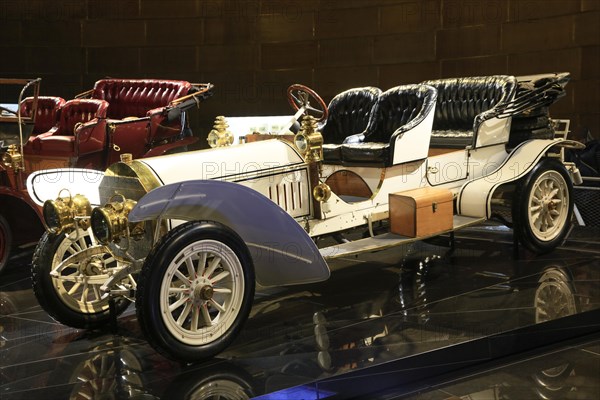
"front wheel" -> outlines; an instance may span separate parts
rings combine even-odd
[[[108,323],[110,319],[109,299],[107,294],[101,293],[100,288],[112,272],[118,268],[117,261],[113,258],[105,247],[98,245],[89,230],[72,231],[69,235],[44,233],[34,252],[32,263],[32,281],[34,294],[42,307],[48,314],[60,323],[76,328],[87,329],[99,328]],[[129,306],[129,301],[121,297],[116,300],[116,310],[119,315]],[[130,287],[135,284],[131,276],[122,281],[121,285]],[[75,254],[80,257],[74,259]]]
[[[138,320],[145,336],[155,349],[166,356],[180,361],[193,362],[212,357],[225,349],[235,338],[249,314],[252,304],[255,286],[253,265],[248,251],[241,238],[227,227],[214,222],[189,222],[174,229],[162,238],[146,259],[140,276],[136,298],[136,308]]]
[[[569,224],[573,209],[573,186],[568,173],[563,165],[559,161],[547,158],[538,163],[534,168],[517,186],[513,203],[513,210],[514,232],[521,243],[530,250],[536,253],[545,253],[551,251],[564,241],[569,230]]]

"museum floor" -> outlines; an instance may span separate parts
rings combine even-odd
[[[141,337],[133,306],[119,318],[117,335],[109,327],[101,331],[80,331],[56,323],[40,308],[32,292],[29,277],[30,249],[15,257],[0,283],[0,399],[94,399],[98,398],[185,399],[322,399],[326,398],[411,399],[600,399],[600,229],[575,228],[565,245],[546,256],[534,257],[521,250],[519,259],[515,259],[510,230],[490,224],[458,232],[454,251],[443,240],[413,245],[335,262],[331,279],[320,284],[259,290],[250,317],[237,341],[218,358],[197,365],[182,365],[159,356]]]

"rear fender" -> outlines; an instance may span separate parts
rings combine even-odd
[[[489,219],[491,215],[491,200],[496,189],[503,184],[515,181],[527,175],[535,166],[546,153],[554,147],[571,147],[579,143],[571,140],[557,139],[550,139],[548,140],[531,140],[522,143],[514,149],[501,166],[491,173],[474,180],[465,183],[458,194],[457,203],[457,210],[458,214],[471,217],[484,217]]]
[[[162,186],[152,191],[143,197],[129,215],[130,222],[138,222],[146,220],[170,219],[191,221],[206,220],[219,222],[234,230],[244,241],[252,256],[256,278],[259,284],[265,286],[300,284],[326,280],[330,274],[329,268],[312,239],[294,219],[276,204],[261,194],[247,187],[234,183],[211,180],[194,180]]]

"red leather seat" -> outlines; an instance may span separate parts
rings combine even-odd
[[[39,141],[41,137],[51,135],[57,130],[61,107],[65,104],[65,100],[61,97],[47,96],[38,96],[37,107],[34,125],[31,135],[24,147],[24,153],[33,154],[39,153],[40,149]],[[34,101],[34,97],[27,97],[21,102],[20,109],[21,115],[25,117],[31,117],[32,110]]]
[[[77,135],[82,128],[85,128],[87,123],[95,119],[102,120],[106,118],[108,103],[102,100],[88,99],[76,99],[67,101],[61,109],[60,118],[58,128],[52,135],[41,138],[41,148],[45,155],[66,156],[72,156],[77,154],[78,150],[76,147]],[[84,124],[81,129],[80,124]]]
[[[109,104],[107,117],[111,119],[117,119],[121,120],[130,117],[146,117],[148,111],[157,108],[166,106],[174,99],[187,95],[192,86],[188,81],[142,79],[138,80],[130,79],[103,79],[96,82],[92,94],[91,98],[95,99],[106,100]]]
[[[61,107],[65,104],[65,100],[61,97],[47,96],[38,96],[37,107],[34,126],[32,134],[36,135],[50,131],[53,128],[57,126],[59,116]],[[33,105],[34,99],[33,97],[28,97],[22,101],[20,107],[21,115],[27,117],[31,117],[31,113]]]

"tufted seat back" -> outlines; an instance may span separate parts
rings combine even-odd
[[[476,116],[489,110],[499,103],[509,100],[514,92],[516,85],[514,77],[509,76],[495,75],[497,76],[479,77],[455,78],[426,81],[422,83],[437,88],[438,93],[433,130],[451,130],[460,131],[473,130]]]
[[[107,102],[102,100],[88,99],[77,99],[67,101],[62,108],[60,118],[59,129],[56,134],[59,135],[69,136],[74,135],[75,126],[80,123],[85,123],[90,121],[95,118],[106,118],[108,106]]]
[[[32,135],[38,135],[50,131],[58,122],[61,107],[65,104],[65,100],[63,98],[51,96],[38,96],[36,115]],[[33,97],[26,97],[21,103],[20,108],[21,115],[25,117],[31,117],[31,115],[34,99]]]
[[[373,120],[373,125],[369,129],[365,142],[376,142],[389,143],[392,134],[399,128],[405,125],[418,116],[422,114],[423,108],[431,97],[431,88],[421,85],[405,85],[392,88],[381,94],[378,104],[377,110]]]
[[[145,117],[148,111],[160,107],[167,106],[172,100],[186,95],[191,88],[191,84],[185,81],[163,80],[137,80],[115,79],[103,79],[96,82],[92,94],[92,99],[106,100],[109,104],[107,117],[113,119],[123,119],[129,117]]]
[[[424,85],[405,85],[392,88],[381,94],[373,116],[365,134],[364,141],[359,143],[344,143],[341,147],[341,157],[342,163],[350,165],[377,165],[390,166],[403,158],[395,156],[395,151],[401,151],[409,155],[403,159],[417,159],[415,157],[421,157],[423,147],[426,154],[428,141],[432,126],[423,121],[431,122],[433,110],[435,106],[436,92],[433,87]],[[399,150],[396,149],[396,142],[404,139],[406,133],[408,138],[405,142],[407,147]]]
[[[369,124],[373,109],[377,102],[381,91],[379,88],[371,87],[364,87],[360,88],[354,88],[343,92],[335,96],[328,105],[329,115],[324,125],[321,130],[326,143],[341,144],[346,137],[364,132]]]

